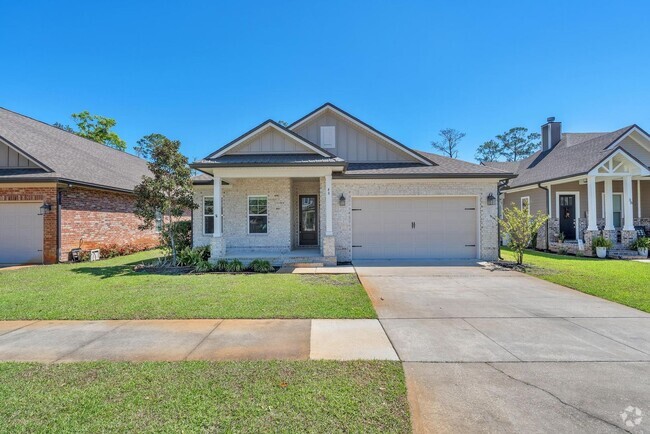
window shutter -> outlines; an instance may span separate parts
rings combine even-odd
[[[335,126],[321,126],[321,147],[326,148],[336,148],[336,135]]]

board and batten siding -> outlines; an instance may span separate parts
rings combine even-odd
[[[38,166],[30,160],[5,144],[0,141],[0,168],[38,168]]]
[[[266,130],[252,137],[228,152],[228,154],[309,154],[314,152],[295,140],[274,130]]]
[[[366,131],[340,116],[330,111],[327,111],[296,129],[295,132],[313,143],[321,146],[320,126],[334,126],[336,130],[336,146],[327,150],[351,163],[372,162],[418,162],[414,158],[398,148],[375,135]]]

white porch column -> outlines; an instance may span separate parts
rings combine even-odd
[[[605,208],[605,230],[614,230],[615,228],[613,224],[613,189],[612,182],[613,182],[611,178],[606,178],[604,182]]]
[[[325,190],[326,196],[325,200],[326,208],[326,236],[333,236],[333,216],[332,193],[332,175],[325,175]]]
[[[623,177],[624,197],[624,225],[623,230],[627,230],[634,231],[634,221],[633,196],[632,194],[633,190],[632,183],[632,179],[631,174]]]
[[[641,179],[637,180],[637,218],[641,219],[641,212],[642,214],[641,207]]]
[[[222,213],[222,202],[221,198],[222,194],[222,182],[221,177],[214,175],[213,196],[214,222],[214,229],[213,238],[222,237],[222,221],[221,217]]]
[[[592,231],[597,231],[597,217],[596,194],[596,181],[595,176],[589,176],[588,179],[588,225],[587,230]]]

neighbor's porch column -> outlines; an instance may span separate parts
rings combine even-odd
[[[613,224],[613,182],[611,178],[605,178],[604,184],[605,206],[605,230],[614,230],[615,228]]]
[[[595,176],[589,176],[587,180],[588,182],[588,225],[587,230],[592,231],[597,231],[597,217],[596,194],[596,180]]]
[[[332,175],[325,175],[325,192],[326,196],[325,200],[326,208],[326,229],[325,236],[333,236],[333,227],[332,229],[333,221],[333,216],[332,193]]]
[[[213,198],[214,220],[214,228],[213,237],[222,237],[222,221],[221,217],[222,213],[222,202],[221,198],[222,194],[222,182],[221,177],[214,175],[213,194]]]
[[[624,225],[623,230],[634,231],[634,214],[632,194],[633,189],[632,184],[632,175],[628,175],[623,178],[624,199],[623,197],[624,205]]]

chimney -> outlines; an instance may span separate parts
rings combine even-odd
[[[546,151],[552,149],[561,139],[561,122],[556,122],[554,117],[549,117],[546,124],[542,125],[541,129],[542,145],[542,151]]]

